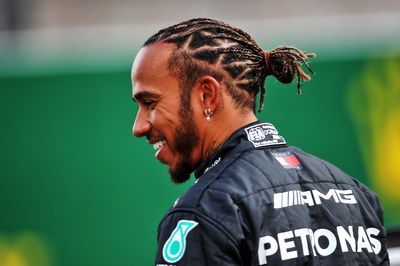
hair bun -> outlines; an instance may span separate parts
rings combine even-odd
[[[304,72],[301,68],[302,63],[305,64],[310,73],[315,74],[311,69],[308,64],[307,59],[317,56],[313,53],[308,54],[294,47],[285,46],[281,46],[274,49],[268,53],[268,71],[274,76],[282,83],[291,83],[297,73],[297,83],[298,93],[300,94],[301,81],[307,81],[312,78]],[[265,52],[264,55],[265,58]]]

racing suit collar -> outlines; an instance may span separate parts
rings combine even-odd
[[[260,148],[266,148],[267,145],[273,147],[286,145],[285,140],[280,136],[275,128],[272,124],[264,122],[258,120],[248,124],[238,129],[226,140],[222,146],[201,163],[195,171],[195,178],[197,179],[206,172],[222,160],[225,154],[230,153],[228,154],[240,153],[248,150]]]

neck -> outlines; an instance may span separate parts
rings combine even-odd
[[[245,114],[234,114],[229,117],[223,117],[224,113],[211,118],[211,121],[208,122],[207,129],[205,130],[202,153],[201,157],[203,161],[215,152],[236,130],[250,123],[257,121],[257,119],[254,113],[250,111]]]

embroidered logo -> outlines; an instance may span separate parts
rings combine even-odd
[[[164,260],[170,263],[174,263],[178,261],[183,257],[186,247],[186,238],[189,232],[199,224],[197,222],[188,220],[180,220],[168,239],[164,245],[163,250],[163,256]]]
[[[286,169],[292,169],[290,168],[298,169],[302,169],[302,165],[301,164],[295,155],[292,151],[285,151],[287,152],[272,153],[272,154],[279,163]]]
[[[352,191],[353,190],[347,190],[329,189],[326,193],[315,190],[306,191],[294,190],[276,193],[274,193],[274,208],[276,209],[294,206],[297,205],[306,205],[310,206],[319,205],[323,203],[328,200],[333,200],[337,203],[348,204],[357,204],[357,201]]]
[[[215,167],[221,160],[221,157],[220,157],[214,161],[211,165],[204,170],[204,173],[208,172],[211,168]]]
[[[280,144],[284,144],[286,143],[284,139],[280,135],[279,137],[278,132],[276,129],[272,124],[268,123],[261,123],[249,127],[244,129],[246,131],[248,140],[256,147],[268,146]]]

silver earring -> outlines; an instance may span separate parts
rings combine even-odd
[[[211,116],[212,116],[214,112],[212,112],[210,108],[206,109],[204,111],[207,121],[210,121],[211,120]]]

